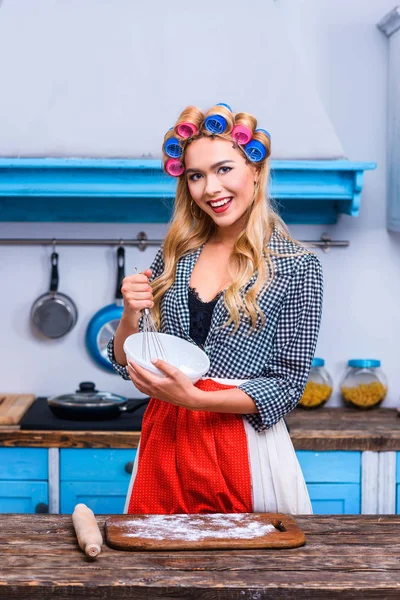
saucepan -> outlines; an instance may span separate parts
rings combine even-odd
[[[49,338],[59,338],[65,335],[73,328],[77,321],[78,316],[78,312],[75,304],[70,297],[65,294],[58,292],[59,277],[58,268],[58,253],[54,252],[51,255],[51,273],[50,290],[38,298],[34,303],[31,309],[31,319],[35,327],[45,336]]]
[[[93,382],[83,382],[79,384],[79,389],[74,392],[48,398],[48,403],[49,407],[55,416],[62,419],[77,420],[106,420],[118,418],[122,414],[126,412],[134,412],[149,402],[150,398],[138,399],[130,402],[124,397],[110,392],[98,391]]]

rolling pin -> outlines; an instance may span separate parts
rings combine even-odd
[[[101,552],[101,547],[103,543],[103,539],[95,517],[93,511],[84,504],[81,503],[76,505],[72,517],[73,523],[79,546],[89,557],[94,558]]]

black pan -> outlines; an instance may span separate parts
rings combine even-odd
[[[112,393],[99,391],[95,389],[95,384],[91,382],[81,382],[76,392],[48,398],[48,403],[49,407],[55,416],[62,419],[75,420],[93,420],[93,421],[114,419],[126,412],[134,412],[149,402],[149,397],[142,399],[129,402],[126,398]]]

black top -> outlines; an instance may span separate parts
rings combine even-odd
[[[220,296],[223,292],[222,291],[217,294],[214,299],[208,302],[202,301],[196,289],[189,286],[188,300],[190,316],[190,336],[193,341],[202,346],[206,339],[211,324],[212,314],[215,306]]]

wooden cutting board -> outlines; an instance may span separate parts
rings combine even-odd
[[[145,515],[119,515],[108,518],[105,523],[106,540],[110,547],[122,550],[176,550],[278,548],[294,548],[305,544],[305,535],[291,516],[279,513],[244,513],[224,514],[205,514]]]
[[[36,396],[31,394],[0,394],[0,426],[16,425],[20,421],[22,417],[32,404],[34,401]]]

